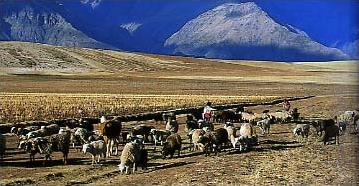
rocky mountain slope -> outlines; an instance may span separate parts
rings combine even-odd
[[[36,1],[32,0],[19,2],[6,0],[0,2],[1,11],[0,14],[0,26],[1,30],[0,35],[0,40],[25,41],[30,42],[43,43],[62,46],[77,47],[100,48],[114,48],[107,44],[95,40],[89,37],[81,31],[77,29],[63,17],[68,13],[62,8],[61,4],[47,1]]]
[[[268,13],[253,3],[246,3],[248,8],[238,8],[246,4],[236,4],[244,1],[240,0],[188,0],[184,1],[178,0],[168,1],[156,0],[152,1],[142,0],[125,0],[121,1],[105,0],[56,0],[52,1],[44,0],[29,0],[25,1],[5,0],[0,0],[0,41],[19,41],[43,43],[62,46],[91,48],[114,49],[135,52],[162,54],[174,54],[196,56],[211,58],[268,60],[291,61],[313,61],[342,60],[348,57],[339,50],[326,47],[319,43],[314,41],[304,32],[292,26],[290,22],[275,20],[271,18],[272,12],[268,7],[263,7]],[[336,47],[341,49],[352,56],[352,47]]]
[[[254,3],[250,2],[249,3],[235,4],[229,3],[221,5],[200,15],[194,19],[185,24],[181,29],[166,40],[165,46],[172,49],[174,54],[181,54],[211,58],[234,59],[255,59],[285,61],[294,61],[317,60],[317,61],[343,59],[349,57],[337,49],[329,48],[324,46],[319,43],[314,41],[303,32],[291,26],[285,26],[276,22],[270,16]]]

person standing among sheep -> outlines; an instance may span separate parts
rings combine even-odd
[[[291,106],[290,102],[289,101],[285,99],[283,103],[283,107],[284,111],[289,111]]]
[[[209,122],[211,120],[212,116],[212,111],[217,110],[211,107],[212,103],[211,102],[207,102],[206,107],[205,105],[204,110],[202,114],[202,117],[204,121]]]

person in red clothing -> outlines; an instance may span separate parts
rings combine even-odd
[[[291,106],[289,101],[285,99],[283,103],[283,107],[284,111],[289,111]]]
[[[210,120],[212,116],[212,111],[217,110],[211,107],[212,103],[211,102],[207,102],[206,107],[205,105],[204,110],[202,114],[202,117],[204,121],[210,121]]]

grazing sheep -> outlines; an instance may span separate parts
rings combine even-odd
[[[343,135],[345,133],[347,125],[349,124],[345,122],[338,122],[339,130],[340,135]]]
[[[293,130],[293,134],[296,136],[300,136],[301,134],[302,138],[306,137],[304,138],[308,138],[310,130],[310,125],[308,124],[297,124],[295,128]]]
[[[52,125],[45,126],[44,128],[46,131],[48,136],[49,135],[56,134],[58,133],[60,129],[59,125],[55,124],[50,124]]]
[[[170,131],[172,133],[177,133],[178,131],[178,127],[179,129],[178,123],[177,121],[170,118],[169,118],[166,124],[166,130]]]
[[[213,113],[213,122],[218,123],[223,122],[222,119],[222,111],[220,110],[216,110],[212,111]]]
[[[236,144],[235,140],[236,136],[236,131],[237,129],[232,126],[231,127],[231,123],[226,123],[224,127],[226,130],[228,134],[228,139],[231,143],[234,149],[236,147],[235,144]]]
[[[38,147],[39,142],[43,140],[43,138],[41,137],[35,137],[37,138],[33,138],[26,140],[26,139],[19,142],[19,144],[18,149],[22,149],[26,151],[25,152],[29,153],[30,157],[30,163],[33,163],[35,160],[35,155],[38,153],[40,153],[39,146]]]
[[[92,166],[94,163],[96,164],[100,162],[100,156],[105,157],[107,151],[106,149],[106,145],[104,141],[102,140],[96,140],[98,141],[93,141],[89,143],[84,144],[82,148],[82,152],[85,154],[87,153],[91,154],[92,158]],[[96,162],[95,158],[96,156],[98,157]]]
[[[18,136],[26,136],[27,134],[28,133],[32,131],[39,130],[40,128],[40,126],[29,126],[27,127],[12,127],[11,129],[11,133],[12,133]]]
[[[350,126],[350,124],[354,123],[354,117],[355,113],[351,111],[352,112],[346,111],[345,113],[338,116],[335,116],[334,120],[335,120],[338,126],[339,126],[341,136],[343,134],[344,134],[345,131],[347,126]]]
[[[202,135],[203,136],[206,132],[202,129],[194,129],[191,136],[191,140],[193,144],[193,146],[192,151],[201,150],[203,151],[203,146],[200,145],[199,141]]]
[[[253,124],[255,124],[255,122],[260,120],[263,119],[263,114],[251,113],[245,112],[241,112],[241,116],[242,120],[243,121]]]
[[[35,131],[32,131],[26,134],[25,140],[26,139],[27,139],[39,137],[44,137],[49,135],[44,128],[41,128]]]
[[[154,139],[155,145],[156,147],[158,143],[160,143],[162,147],[164,141],[165,141],[167,137],[171,134],[170,132],[166,130],[152,129],[151,128],[151,133]]]
[[[236,113],[235,111],[229,110],[224,110],[226,111],[222,111],[221,115],[220,119],[221,117],[221,121],[225,123],[226,122],[239,122],[241,118],[241,114]]]
[[[51,153],[54,152],[62,152],[63,154],[64,165],[65,164],[67,164],[67,160],[69,151],[70,143],[70,135],[68,134],[52,134],[54,135],[44,137],[40,139],[39,144],[38,142],[38,147],[41,154],[45,154],[45,162],[47,159],[51,160]]]
[[[105,142],[107,145],[107,151],[106,156],[109,157],[113,154],[113,150],[115,147],[115,153],[117,156],[118,152],[118,148],[119,138],[121,134],[122,126],[122,124],[119,118],[117,117],[111,120],[107,120],[103,123],[100,123],[99,126],[101,135],[103,135],[105,140]]]
[[[256,145],[258,141],[258,137],[253,133],[253,126],[249,123],[243,123],[239,131],[239,133],[235,139],[234,146],[236,147],[238,144],[240,147],[240,152],[249,150],[252,146]]]
[[[70,140],[73,147],[74,148],[76,148],[76,145],[81,145],[81,146],[89,141],[88,140],[88,139],[91,134],[87,129],[83,128],[76,128],[72,130]]]
[[[249,136],[249,137],[253,136],[254,132],[253,134],[253,127],[252,125],[248,123],[243,123],[245,124],[242,124],[240,129],[239,132],[239,136]]]
[[[334,138],[337,145],[339,145],[339,127],[335,125],[331,125],[331,126],[326,127],[324,131],[323,142],[325,146],[328,141],[329,143],[330,138]]]
[[[163,145],[162,154],[163,158],[166,158],[167,155],[170,155],[171,159],[172,158],[176,150],[178,150],[178,156],[179,158],[180,154],[182,143],[180,135],[176,134],[171,134],[166,140],[166,141]]]
[[[4,157],[6,148],[6,139],[4,135],[0,133],[0,159],[1,161]]]
[[[43,126],[39,129],[38,130],[30,131],[30,132],[26,134],[26,139],[28,139],[38,137],[43,137],[51,135],[56,134],[58,133],[60,129],[59,125],[55,124],[52,124],[48,126]]]
[[[246,136],[239,136],[241,137],[237,138],[236,139],[238,144],[239,142],[239,148],[240,146],[239,151],[241,152],[245,152],[250,150],[252,146],[256,145],[258,143],[258,139],[257,136],[250,136],[252,137]]]
[[[292,118],[292,116],[290,112],[286,111],[282,111],[280,112],[268,113],[268,115],[269,115],[276,119],[277,122],[281,123],[285,123],[289,122]]]
[[[269,134],[270,130],[271,120],[268,118],[261,120],[257,122],[257,127],[258,125],[261,130],[263,135]]]
[[[148,138],[151,134],[151,129],[154,129],[154,127],[152,126],[142,124],[137,126],[133,127],[130,133],[131,136],[142,135],[144,138],[145,142],[149,142],[149,139]]]
[[[321,119],[323,120],[319,120],[312,122],[312,126],[316,129],[316,132],[317,136],[322,136],[323,131],[325,131],[327,127],[329,127],[335,125],[335,121],[332,119]]]
[[[204,135],[200,136],[198,142],[200,144],[200,148],[202,152],[204,152],[206,156],[210,155],[211,151],[215,150],[216,155],[217,153],[218,152],[214,149],[215,145],[215,138],[214,134],[210,131],[206,131]]]
[[[133,170],[132,173],[134,173],[137,168],[137,163],[139,162],[140,156],[140,148],[139,144],[132,142],[130,142],[125,145],[121,154],[120,161],[121,161],[119,165],[118,166],[121,173],[121,174],[125,171],[126,175],[127,174],[129,173],[129,169],[132,165]]]
[[[219,128],[215,130],[213,134],[214,134],[214,140],[213,147],[216,154],[221,151],[222,147],[227,145],[229,141],[229,138],[227,130],[223,128]]]

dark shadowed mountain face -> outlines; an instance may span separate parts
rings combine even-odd
[[[254,3],[247,3],[253,7],[225,2],[241,2],[246,0],[141,0],[36,0],[0,0],[0,40],[8,40],[38,42],[56,45],[96,48],[112,48],[140,52],[164,54],[178,54],[213,58],[236,59],[272,60],[289,61],[309,61],[347,59],[346,55],[339,50],[326,47],[314,41],[304,32],[286,23],[282,23],[274,20],[265,12]]]
[[[37,1],[33,0],[23,1],[15,1],[8,0],[0,2],[1,11],[0,24],[1,31],[0,34],[0,40],[26,41],[31,42],[45,43],[55,45],[75,47],[104,48],[113,48],[106,44],[96,41],[77,29],[70,23],[66,19],[66,12],[61,5],[55,2],[47,1]]]
[[[265,12],[254,3],[233,4],[229,3],[221,5],[200,15],[194,19],[185,24],[181,29],[166,40],[165,45],[173,50],[173,53],[211,58],[234,59],[239,59],[289,61],[303,61],[310,60],[318,61],[347,59],[346,55],[337,49],[326,47],[312,40],[303,32],[291,26],[284,26],[276,22]]]

